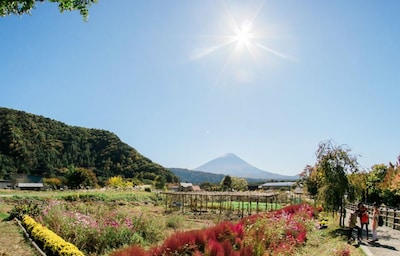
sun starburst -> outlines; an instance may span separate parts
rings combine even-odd
[[[265,41],[266,36],[254,30],[253,23],[250,19],[244,19],[241,23],[234,21],[233,24],[230,28],[230,34],[224,35],[206,36],[209,38],[214,38],[219,42],[210,46],[197,51],[192,54],[191,59],[199,59],[204,57],[224,48],[234,45],[234,51],[230,54],[233,55],[237,52],[247,49],[250,54],[254,56],[257,49],[268,54],[271,54],[277,57],[286,59],[288,56],[266,45],[265,42],[260,42],[260,41]]]
[[[206,39],[205,43],[213,41],[208,47],[203,47],[192,52],[191,59],[196,60],[202,59],[213,54],[220,57],[228,53],[221,68],[220,75],[227,71],[231,72],[236,77],[246,77],[246,79],[239,78],[239,80],[251,81],[252,73],[256,72],[254,64],[258,65],[265,60],[269,60],[276,57],[282,59],[290,59],[290,57],[269,45],[275,36],[268,26],[264,24],[257,19],[263,6],[263,4],[254,9],[254,12],[246,13],[237,8],[238,12],[234,14],[227,8],[224,10],[226,15],[221,17],[222,21],[216,28],[222,34],[203,36],[202,39]],[[226,23],[226,27],[219,26]],[[240,74],[247,74],[245,75],[239,75]]]

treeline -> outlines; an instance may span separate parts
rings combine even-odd
[[[389,206],[395,207],[399,207],[400,203],[400,155],[395,163],[379,164],[372,166],[370,170],[351,174],[348,177],[350,184],[351,191],[350,195],[354,198],[360,201],[369,203],[371,204],[375,202]]]
[[[169,170],[175,174],[179,178],[181,182],[188,182],[196,184],[200,184],[205,182],[212,183],[220,183],[226,175],[222,174],[217,174],[191,170],[179,168],[169,168]]]
[[[89,176],[91,171],[95,175],[99,184],[103,186],[108,177],[119,176],[130,179],[135,179],[145,182],[156,180],[163,183],[176,181],[176,177],[173,173],[138,153],[135,149],[124,143],[114,134],[108,131],[97,129],[89,129],[80,127],[70,126],[58,121],[20,111],[0,107],[0,179],[11,179],[14,174],[21,174],[41,175],[47,178],[53,178],[64,177],[68,172],[71,176],[71,170],[85,170]]]
[[[320,143],[316,152],[317,160],[314,165],[307,165],[301,175],[303,183],[309,194],[314,197],[319,204],[330,210],[337,210],[343,207],[345,200],[360,202],[384,204],[388,206],[397,207],[400,205],[400,155],[395,163],[381,164],[373,165],[369,170],[365,171],[361,170],[356,157],[350,153],[351,149],[344,145],[338,146],[331,141],[324,141]]]

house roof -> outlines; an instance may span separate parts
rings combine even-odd
[[[188,188],[189,187],[193,187],[193,184],[191,183],[181,182],[180,185],[182,187]]]
[[[193,185],[192,187],[193,191],[201,191],[201,190],[200,186],[197,185]]]
[[[260,186],[262,187],[290,187],[297,183],[295,182],[267,182],[269,183],[265,183]]]
[[[43,183],[17,183],[17,187],[24,188],[41,188],[43,187]]]

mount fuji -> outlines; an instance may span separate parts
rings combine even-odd
[[[195,171],[199,171],[217,174],[229,175],[230,176],[238,177],[255,179],[276,180],[296,180],[300,178],[297,176],[289,176],[265,171],[257,168],[248,163],[232,153],[229,153],[222,156],[212,160],[194,169]]]

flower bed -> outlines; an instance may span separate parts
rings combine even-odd
[[[165,256],[180,255],[184,255],[237,256],[285,255],[292,255],[296,248],[304,243],[306,240],[307,231],[314,227],[313,217],[314,211],[308,204],[297,205],[289,206],[276,211],[265,214],[254,215],[243,219],[237,223],[223,222],[210,228],[198,230],[176,233],[165,240],[163,244],[146,250],[139,246],[133,246],[126,249],[115,252],[111,256],[126,256],[130,255],[147,256],[153,256],[160,255]]]
[[[92,203],[89,202],[85,203],[76,202],[72,204],[56,200],[52,200],[42,209],[41,214],[35,217],[36,221],[43,224],[66,240],[77,246],[84,253],[90,255],[100,255],[104,254],[108,251],[123,247],[123,246],[136,244],[147,245],[154,244],[163,241],[164,237],[162,232],[165,225],[162,219],[153,217],[131,207],[113,207],[112,205]]]
[[[74,245],[64,240],[56,234],[50,230],[38,223],[32,218],[25,214],[22,219],[22,224],[35,242],[39,244],[44,251],[49,255],[62,256],[84,256],[84,254]]]

